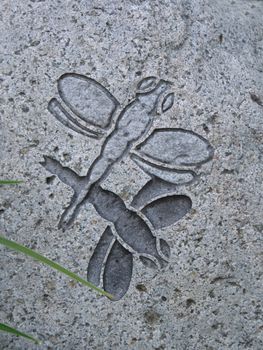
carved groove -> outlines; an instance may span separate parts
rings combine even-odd
[[[66,111],[58,101],[54,98],[49,102],[48,109],[52,115],[64,125],[68,127],[72,130],[86,136],[93,138],[98,138],[102,135],[101,134],[100,132],[96,132],[87,128],[81,124]]]
[[[160,248],[162,252],[166,257],[168,260],[170,256],[170,247],[166,241],[162,239],[160,239]]]
[[[173,106],[174,102],[174,93],[169,93],[168,95],[164,97],[163,101],[161,106],[162,112],[166,112],[167,111]]]
[[[189,130],[179,129],[166,129],[155,129],[151,135],[139,145],[136,148],[138,153],[153,160],[160,161],[163,165],[180,166],[193,166],[200,165],[212,159],[213,155],[213,149],[207,141],[207,140],[195,133]]]
[[[146,183],[133,199],[131,206],[136,209],[140,209],[150,202],[155,198],[161,195],[173,192],[177,189],[177,186],[164,181],[155,177],[154,176],[151,180]]]
[[[168,169],[162,166],[157,165],[150,162],[142,158],[138,157],[138,155],[132,153],[131,157],[139,167],[143,170],[148,174],[152,176],[154,176],[171,184],[175,184],[179,185],[184,184],[189,184],[193,182],[196,177],[196,175],[193,171],[187,170]]]
[[[139,84],[137,86],[137,93],[146,93],[150,92],[156,87],[157,83],[157,78],[155,77],[148,77],[139,82]]]
[[[115,111],[119,103],[108,90],[96,81],[83,75],[68,73],[61,76],[58,82],[58,90],[61,98],[64,102],[74,113],[76,115],[84,121],[90,124],[104,129],[110,126],[110,124]]]

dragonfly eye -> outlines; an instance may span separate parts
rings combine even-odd
[[[152,76],[153,77],[149,77],[145,78],[138,83],[137,88],[137,93],[146,93],[150,92],[156,87],[158,82],[157,78]]]
[[[173,106],[174,102],[174,94],[173,92],[168,94],[164,97],[164,98],[162,102],[161,108],[163,113],[167,111]]]

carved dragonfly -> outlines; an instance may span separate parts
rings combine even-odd
[[[105,137],[100,154],[91,165],[86,176],[79,176],[69,168],[65,168],[56,160],[46,157],[42,164],[46,169],[55,174],[65,183],[73,188],[74,192],[70,205],[62,215],[59,226],[65,229],[73,222],[82,205],[86,202],[93,204],[98,214],[109,222],[94,251],[88,266],[88,279],[96,285],[101,285],[104,289],[113,294],[119,299],[126,293],[132,276],[133,254],[137,255],[145,265],[165,266],[169,259],[170,249],[165,240],[157,238],[153,233],[157,229],[170,225],[182,218],[191,208],[190,197],[174,194],[178,186],[192,183],[198,176],[190,167],[200,165],[212,159],[213,150],[207,140],[192,131],[175,128],[155,129],[150,133],[153,120],[159,113],[164,113],[170,109],[174,102],[174,94],[171,90],[171,82],[153,77],[144,78],[138,85],[135,98],[118,113],[120,104],[109,91],[95,80],[82,75],[69,73],[62,75],[58,81],[58,90],[61,102],[54,97],[49,103],[48,109],[60,122],[74,131],[88,137],[97,138]],[[128,208],[121,198],[114,193],[103,189],[100,185],[109,174],[113,166],[126,155],[130,155],[139,167],[150,176],[150,180],[136,195]]]

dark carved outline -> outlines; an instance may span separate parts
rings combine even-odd
[[[206,163],[212,159],[214,154],[214,151],[212,147],[206,139],[198,134],[190,130],[186,130],[181,128],[157,128],[153,130],[153,131],[144,141],[135,147],[135,151],[139,152],[140,148],[142,147],[153,137],[155,133],[167,132],[173,132],[173,131],[177,132],[177,131],[190,134],[197,137],[205,143],[209,147],[207,147],[209,154],[209,155],[204,161],[192,163],[182,163],[181,166],[198,166]],[[145,157],[155,160],[158,162],[162,162],[166,164],[165,162],[157,158],[152,156],[150,157],[144,154]]]
[[[73,77],[84,81],[89,82],[91,81],[93,85],[94,85],[100,90],[107,95],[107,96],[113,103],[115,107],[113,109],[110,113],[109,116],[109,121],[103,128],[103,129],[108,129],[112,121],[114,115],[118,106],[119,106],[119,103],[115,97],[103,86],[95,80],[93,79],[80,74],[74,73],[64,73],[59,79],[57,84],[58,86],[58,91],[61,98],[66,105],[81,119],[85,122],[87,123],[87,120],[85,120],[65,97],[63,92],[61,89],[61,81],[65,78],[69,77]],[[94,126],[101,128],[101,126],[89,120],[88,123],[89,123]]]

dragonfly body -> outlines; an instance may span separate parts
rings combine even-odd
[[[116,123],[115,129],[106,138],[99,156],[92,164],[83,182],[83,188],[76,198],[73,199],[70,205],[64,213],[61,219],[60,226],[64,228],[74,220],[74,217],[77,210],[89,193],[91,187],[95,184],[99,184],[109,173],[113,165],[127,154],[130,150],[133,144],[143,136],[149,129],[152,124],[153,119],[157,112],[157,107],[160,97],[167,89],[170,83],[163,80],[161,80],[154,90],[148,93],[137,94],[136,99],[127,106],[121,112]]]
[[[96,186],[91,189],[88,200],[94,207],[100,216],[112,223],[114,226],[119,238],[125,242],[128,246],[140,256],[151,258],[149,256],[155,258],[160,266],[164,266],[167,262],[159,254],[157,250],[157,240],[144,220],[135,212],[131,210],[128,210],[125,204],[121,198],[115,194],[109,191],[103,189],[99,186]]]

